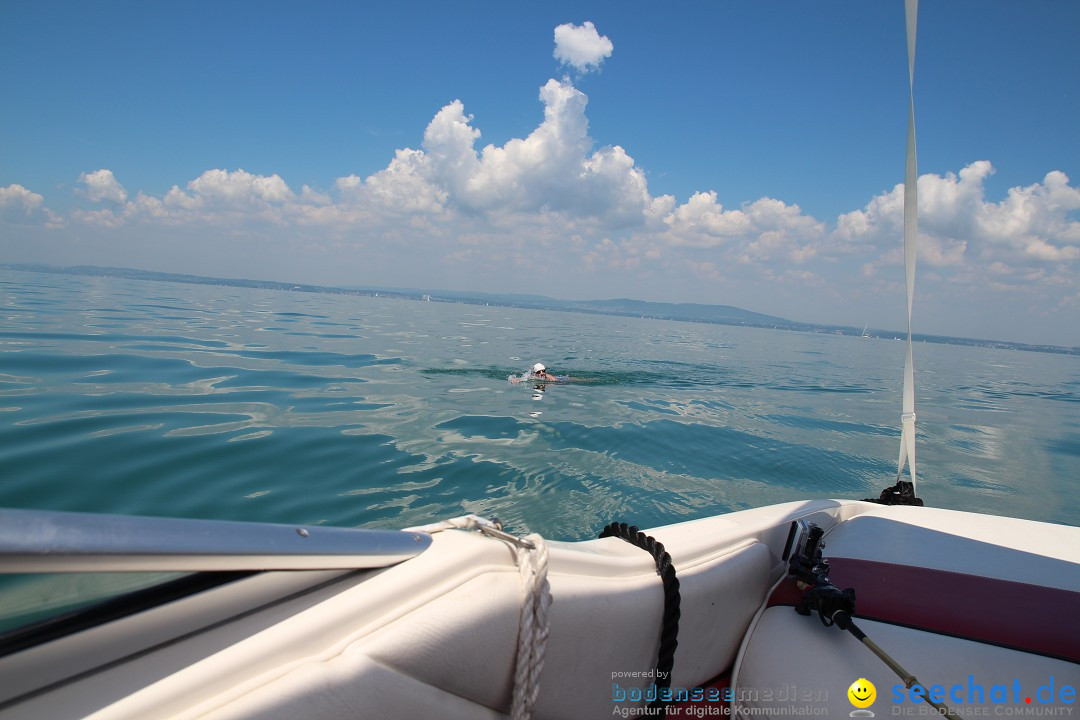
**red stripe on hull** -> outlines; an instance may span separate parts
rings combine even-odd
[[[856,589],[856,618],[870,619],[992,644],[1080,663],[1080,592],[946,571],[858,559],[838,557],[829,559],[831,582],[841,589],[851,587]],[[769,605],[796,605],[802,595],[792,581],[784,581],[769,598]]]

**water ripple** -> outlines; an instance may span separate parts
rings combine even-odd
[[[899,360],[892,344],[813,334],[397,300],[0,271],[5,327],[0,333],[0,505],[292,522],[402,527],[469,512],[500,517],[512,531],[536,530],[556,539],[587,538],[613,519],[649,526],[801,497],[868,497],[893,480],[899,437]],[[944,346],[920,347],[918,395],[920,492],[932,505],[1080,523],[1080,406],[1080,368],[1075,358]],[[541,385],[506,382],[538,360],[578,382]]]

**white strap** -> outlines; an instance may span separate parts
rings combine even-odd
[[[905,8],[909,71],[909,106],[904,197],[904,250],[906,281],[908,330],[903,383],[903,404],[901,444],[898,465],[897,482],[902,478],[906,460],[909,470],[913,490],[917,496],[915,452],[915,420],[914,367],[912,349],[912,311],[916,263],[917,221],[917,172],[913,89],[918,0],[905,0]]]

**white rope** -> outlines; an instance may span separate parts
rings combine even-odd
[[[459,529],[468,530],[485,527],[486,526],[495,527],[493,522],[477,515],[470,514],[463,516],[440,521],[425,525],[412,527],[403,529],[403,532],[421,532],[429,534],[451,529]]]
[[[906,462],[908,466],[913,490],[917,496],[915,453],[915,423],[914,368],[912,348],[912,309],[914,290],[918,225],[917,220],[917,172],[913,88],[918,0],[905,0],[905,8],[909,73],[909,107],[906,158],[904,204],[904,248],[907,302],[907,321],[908,325],[903,386],[903,404],[901,444],[898,463],[897,482],[902,477]]]
[[[435,533],[453,529],[477,530],[486,535],[512,544],[516,551],[516,561],[522,582],[523,597],[520,618],[511,712],[512,720],[529,720],[539,694],[539,680],[544,661],[546,643],[549,633],[548,611],[552,601],[547,575],[548,569],[548,550],[543,537],[535,533],[519,538],[504,532],[493,522],[476,515],[468,515],[405,529],[410,532]]]
[[[732,691],[732,696],[729,706],[729,717],[740,717],[742,713],[738,688],[739,676],[747,648],[758,623],[768,606],[769,601],[772,595],[788,575],[786,569],[765,594],[763,599],[744,634],[742,641],[738,650],[731,674],[729,684]]]
[[[533,550],[521,545],[517,546],[517,561],[521,577],[524,596],[520,619],[511,716],[512,720],[526,720],[530,718],[539,693],[539,678],[543,665],[547,638],[549,633],[548,612],[552,600],[547,579],[548,553],[546,544],[540,535],[533,533],[524,539],[532,544]]]

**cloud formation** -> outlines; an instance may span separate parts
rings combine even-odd
[[[127,200],[127,192],[115,178],[112,172],[107,169],[101,169],[90,173],[82,173],[77,180],[83,186],[76,191],[93,202],[109,202],[120,206]]]
[[[921,175],[918,181],[919,200],[920,260],[940,269],[950,268],[992,267],[999,274],[1006,268],[1034,267],[1049,263],[1068,264],[1080,260],[1080,223],[1070,215],[1080,208],[1080,189],[1070,185],[1068,176],[1058,170],[1048,173],[1041,183],[1010,189],[1003,200],[996,202],[986,200],[985,181],[994,171],[992,164],[984,160],[972,163],[955,173]],[[900,261],[895,239],[902,236],[903,218],[903,187],[900,183],[892,191],[875,197],[864,208],[839,216],[834,236],[843,249],[878,255],[874,263],[895,263]]]
[[[608,37],[599,35],[592,21],[586,21],[581,27],[568,23],[557,26],[554,32],[555,48],[553,56],[562,64],[571,66],[580,73],[585,73],[599,69],[603,60],[613,54],[613,44]]]
[[[761,278],[817,285],[839,264],[856,264],[863,278],[880,277],[902,262],[903,184],[830,222],[806,214],[798,205],[767,196],[726,209],[713,191],[697,192],[681,205],[670,195],[652,196],[644,173],[622,146],[594,147],[586,117],[587,97],[568,80],[549,80],[540,90],[544,120],[525,137],[476,150],[481,134],[459,100],[447,104],[428,123],[420,149],[400,148],[385,168],[363,179],[355,175],[337,178],[328,193],[304,186],[298,194],[279,175],[260,176],[241,170],[212,169],[156,198],[139,192],[133,199],[108,168],[81,174],[75,192],[96,207],[72,211],[73,221],[114,229],[130,223],[199,224],[230,228],[323,229],[335,237],[361,228],[370,236],[394,237],[403,242],[442,242],[433,248],[445,262],[499,261],[524,266],[535,243],[579,258],[583,268],[633,270],[647,267],[714,278],[757,273]],[[976,161],[954,173],[920,176],[920,260],[949,282],[973,283],[990,276],[1001,288],[1035,282],[1075,287],[1080,263],[1080,191],[1059,170],[1048,173],[1040,184],[1012,188],[1000,202],[986,200],[985,181],[994,171],[989,161]],[[45,209],[43,196],[14,184],[0,190],[0,204],[5,222],[61,225],[62,219]]]
[[[394,282],[390,273],[435,287],[466,286],[497,278],[503,287],[568,296],[649,295],[653,299],[741,303],[764,312],[786,313],[779,299],[831,298],[834,313],[893,294],[902,275],[903,185],[870,198],[864,207],[830,218],[815,218],[790,199],[763,197],[725,208],[715,191],[701,189],[682,202],[670,195],[652,195],[646,174],[620,145],[597,147],[589,132],[587,96],[568,78],[548,80],[538,91],[544,115],[532,131],[500,145],[480,145],[482,134],[460,99],[444,105],[428,123],[418,148],[399,148],[384,168],[364,178],[350,173],[330,181],[328,188],[291,188],[279,174],[256,175],[241,169],[211,169],[159,196],[128,191],[108,168],[80,174],[73,193],[81,204],[68,215],[69,226],[96,230],[109,242],[147,243],[147,238],[193,236],[222,247],[239,237],[277,248],[286,267],[321,265],[333,279],[348,271],[344,257],[362,258],[365,277],[353,276],[353,282]],[[1042,312],[1071,312],[1080,305],[1080,192],[1061,171],[1051,171],[1038,183],[1009,189],[1003,199],[987,199],[986,181],[994,172],[991,162],[981,159],[955,171],[919,177],[921,287],[937,288],[943,310],[964,289],[1023,294]],[[589,24],[556,28],[556,57],[582,71],[595,68],[612,53],[611,43]],[[66,220],[45,207],[45,197],[18,184],[0,189],[0,220],[7,225],[58,229]],[[558,269],[537,262],[538,254],[559,258]],[[120,257],[101,262],[123,265],[123,252]]]
[[[585,114],[587,97],[566,80],[551,80],[539,92],[544,108],[544,120],[528,137],[512,139],[502,146],[486,145],[478,154],[473,144],[480,136],[459,100],[446,106],[434,118],[425,131],[422,156],[414,156],[410,168],[441,193],[442,203],[452,202],[454,206],[471,213],[555,212],[582,219],[597,219],[616,224],[638,223],[649,197],[645,177],[622,147],[616,146],[594,149]],[[381,181],[381,172],[367,181]]]
[[[44,206],[44,197],[18,184],[13,184],[6,187],[0,187],[0,221],[14,225],[42,225],[52,228],[57,228],[63,225],[62,219]]]
[[[717,200],[716,192],[693,194],[687,203],[676,208],[663,219],[669,228],[668,239],[672,245],[711,249],[723,249],[731,258],[743,263],[783,260],[800,264],[817,254],[820,243],[825,234],[824,224],[802,213],[798,205],[790,205],[772,198],[762,198],[751,203],[745,203],[739,210],[725,210]]]

